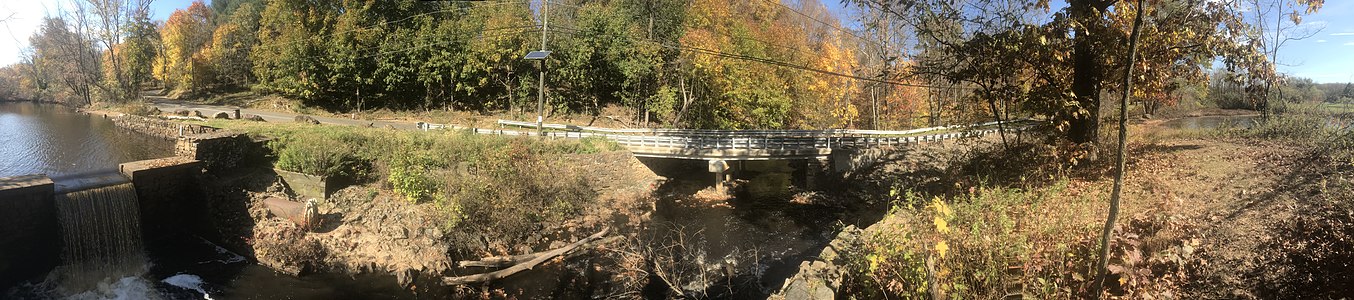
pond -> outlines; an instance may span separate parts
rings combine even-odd
[[[52,105],[27,102],[0,102],[0,177],[34,174],[46,174],[51,177],[102,170],[116,169],[119,163],[171,156],[174,142],[129,131],[116,126],[109,120],[99,117],[86,115],[68,108]]]

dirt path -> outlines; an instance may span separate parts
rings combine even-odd
[[[1141,274],[1156,281],[1127,287],[1129,298],[1242,299],[1287,298],[1320,295],[1347,295],[1354,287],[1324,286],[1324,291],[1303,290],[1302,283],[1294,281],[1293,274],[1314,274],[1308,265],[1297,265],[1295,258],[1311,256],[1303,250],[1282,246],[1305,242],[1309,235],[1293,232],[1291,224],[1311,218],[1314,214],[1307,202],[1313,188],[1312,176],[1299,166],[1304,159],[1305,150],[1293,145],[1274,142],[1203,138],[1176,137],[1144,142],[1131,164],[1125,198],[1138,200],[1136,212],[1123,229],[1127,236],[1136,236],[1142,244]],[[1148,124],[1137,128],[1148,135],[1171,130]]]
[[[192,103],[168,99],[162,96],[145,96],[149,104],[165,112],[172,112],[178,110],[194,110],[201,111],[205,116],[210,116],[219,112],[232,112],[236,109],[240,110],[242,114],[248,114],[257,115],[269,122],[293,122],[295,117],[300,114],[275,111],[223,106]],[[415,122],[403,121],[390,121],[378,120],[374,121],[346,118],[339,118],[319,116],[311,116],[322,123],[352,126],[366,126],[383,127],[390,126],[395,128],[412,130],[417,129]]]

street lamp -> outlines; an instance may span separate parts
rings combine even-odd
[[[545,70],[546,66],[545,61],[547,57],[551,54],[551,51],[540,50],[542,51],[532,51],[527,54],[524,59],[527,60],[540,60],[538,96],[538,105],[537,110],[538,114],[537,123],[538,134],[543,134],[543,113],[544,91]]]

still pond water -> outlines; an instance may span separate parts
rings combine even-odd
[[[169,156],[172,152],[173,142],[121,129],[100,116],[89,116],[64,107],[23,102],[0,102],[0,177],[34,174],[46,174],[51,177],[113,169],[120,163]]]

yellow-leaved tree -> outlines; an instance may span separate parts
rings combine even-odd
[[[175,11],[166,21],[161,31],[163,49],[155,61],[154,72],[155,78],[164,82],[167,87],[177,90],[192,90],[200,88],[207,84],[207,78],[202,78],[210,64],[206,61],[208,56],[199,54],[210,41],[213,29],[211,22],[212,14],[209,8],[199,0],[192,3],[188,8]]]

